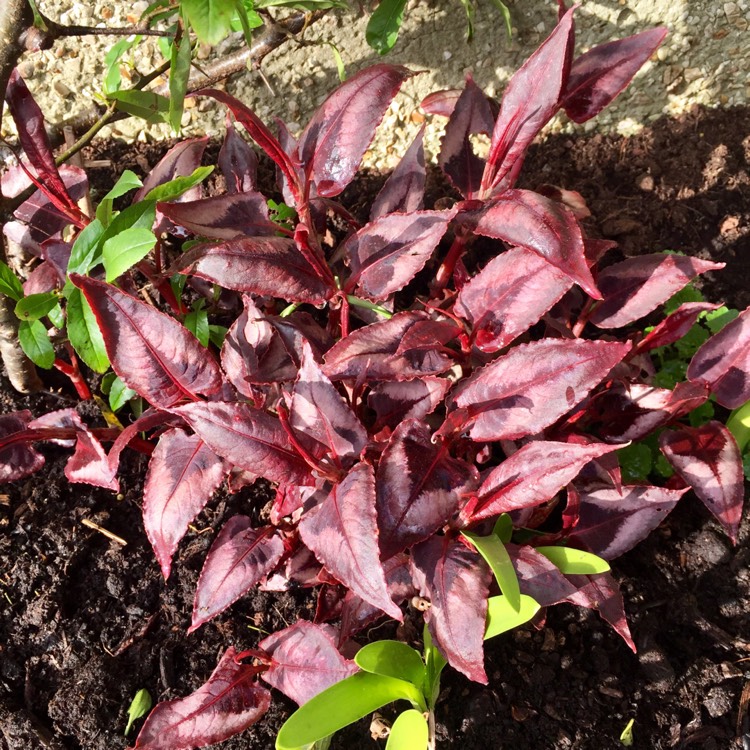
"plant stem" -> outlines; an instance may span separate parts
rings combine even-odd
[[[393,313],[385,308],[381,306],[363,299],[350,295],[346,295],[345,298],[347,303],[353,306],[359,307],[373,311],[386,318],[389,319],[393,317]]]
[[[444,290],[451,279],[457,262],[466,250],[466,245],[464,237],[460,234],[457,234],[446,256],[438,270],[434,283],[431,289],[431,297],[435,298]]]

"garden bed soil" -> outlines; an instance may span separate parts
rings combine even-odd
[[[254,647],[263,635],[314,615],[314,596],[303,590],[280,594],[252,593],[196,633],[186,636],[197,577],[210,544],[224,521],[238,511],[258,515],[271,497],[267,489],[250,487],[233,496],[220,492],[180,545],[170,581],[165,586],[142,526],[140,511],[145,463],[137,454],[127,453],[121,495],[65,481],[62,450],[42,446],[48,461],[44,473],[3,487],[0,497],[0,749],[5,750],[120,750],[129,744],[123,736],[130,699],[143,687],[158,701],[184,696],[202,684],[227,646]],[[595,613],[565,605],[550,609],[544,629],[527,627],[487,644],[488,686],[476,685],[449,670],[437,710],[440,748],[538,750],[622,748],[618,737],[632,718],[635,749],[698,748],[705,750],[750,747],[750,524],[743,522],[738,546],[733,547],[696,498],[686,497],[650,539],[614,563],[638,652],[636,656]],[[661,120],[632,139],[598,135],[588,138],[554,137],[533,148],[526,162],[524,185],[550,183],[582,192],[595,218],[585,222],[590,233],[618,240],[623,255],[672,249],[727,263],[728,269],[705,281],[706,295],[742,309],[750,303],[750,127],[747,109],[695,111],[677,120]],[[270,711],[256,726],[220,746],[226,750],[271,750],[276,732],[294,706],[277,692]],[[3,412],[29,407],[35,414],[77,404],[69,386],[51,376],[50,391],[27,397],[14,393],[3,378],[0,402]],[[127,167],[144,174],[163,152],[163,146],[104,144],[88,152],[88,158],[110,158],[118,173]],[[333,749],[384,747],[369,738],[367,720],[334,739]],[[366,210],[382,177],[374,176],[350,188],[346,197],[353,210]],[[410,612],[398,635],[415,643],[421,630],[417,613]],[[82,523],[86,518],[124,539],[124,546]],[[93,187],[112,185],[113,175],[93,170]],[[364,637],[380,638],[394,635],[393,625],[373,628]],[[445,188],[434,175],[431,179],[433,195]]]

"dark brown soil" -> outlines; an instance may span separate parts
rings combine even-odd
[[[226,646],[253,647],[263,635],[314,614],[314,600],[307,592],[279,595],[254,593],[193,635],[186,635],[197,576],[207,549],[223,521],[236,512],[257,514],[270,497],[264,490],[246,489],[234,496],[220,494],[181,544],[169,584],[163,582],[139,519],[144,462],[133,453],[127,460],[121,499],[106,491],[66,483],[61,452],[48,446],[46,470],[29,480],[5,486],[0,497],[0,749],[118,750],[128,745],[123,735],[128,705],[138,689],[146,687],[158,701],[183,696],[202,684]],[[544,630],[523,629],[487,645],[488,688],[448,673],[438,710],[440,747],[469,750],[506,747],[516,750],[604,750],[622,747],[618,739],[628,720],[635,719],[633,747],[656,750],[684,747],[719,750],[750,747],[750,523],[744,522],[738,547],[733,548],[698,502],[687,497],[650,539],[614,563],[639,653],[636,657],[596,614],[564,605],[551,609]],[[524,184],[553,183],[582,193],[595,217],[586,224],[592,233],[618,240],[625,255],[671,249],[727,262],[728,270],[709,279],[707,294],[743,309],[750,301],[750,111],[744,110],[696,111],[680,119],[659,122],[633,139],[555,137],[534,148],[527,161]],[[292,705],[277,693],[271,710],[257,726],[221,746],[227,750],[267,750]],[[27,399],[11,392],[3,378],[0,402],[3,412],[28,407],[37,414],[76,403],[66,386]],[[126,150],[114,143],[107,153],[120,173],[125,167],[143,173],[160,155],[155,149]],[[333,748],[380,748],[363,723],[334,740]],[[348,190],[351,205],[367,206],[375,179]],[[87,518],[125,539],[126,547],[81,524]],[[111,184],[111,175],[102,175],[101,184]],[[407,623],[405,636],[418,632]],[[391,632],[381,627],[372,637]]]

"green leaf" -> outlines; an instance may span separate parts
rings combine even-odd
[[[422,713],[414,709],[410,709],[400,714],[392,726],[388,739],[385,750],[426,750],[429,737],[429,731],[427,721]]]
[[[0,293],[16,301],[21,300],[24,296],[24,290],[21,282],[5,262],[0,261]]]
[[[521,597],[518,579],[510,557],[502,541],[496,535],[481,536],[471,532],[461,532],[463,537],[470,541],[491,568],[502,592],[506,597],[511,606],[517,611],[521,604]]]
[[[254,8],[258,9],[272,7],[283,7],[306,11],[310,11],[337,8],[346,10],[349,9],[348,3],[343,0],[256,0]]]
[[[103,82],[103,90],[105,95],[108,96],[119,89],[121,82],[121,76],[119,66],[120,61],[124,54],[140,41],[141,37],[139,36],[133,38],[124,38],[114,44],[107,53],[104,60],[105,70]]]
[[[366,42],[382,56],[391,51],[397,40],[400,28],[403,22],[406,0],[382,0],[370,17],[366,30]]]
[[[282,726],[276,740],[276,750],[296,750],[326,737],[382,707],[397,700],[407,700],[422,710],[426,710],[421,692],[408,682],[390,677],[363,672],[359,672],[331,686],[300,707]]]
[[[116,377],[112,383],[109,394],[109,405],[113,412],[117,412],[129,401],[137,396],[136,392],[126,386],[120,378]]]
[[[512,40],[512,30],[510,10],[502,0],[489,0],[501,14],[504,20],[508,42]]]
[[[664,305],[664,311],[667,316],[677,310],[683,304],[689,302],[703,302],[705,299],[702,293],[694,287],[692,281],[669,299]],[[681,253],[668,252],[668,254],[676,254],[681,255]]]
[[[337,69],[337,71],[340,82],[345,82],[347,77],[344,62],[339,50],[335,44],[329,41],[330,42],[326,42],[332,52]]]
[[[116,91],[109,93],[106,98],[116,101],[116,109],[144,119],[149,123],[168,121],[169,109],[169,99],[156,93],[131,89]]]
[[[59,301],[48,313],[47,317],[55,328],[62,330],[65,325],[65,318],[61,307]]]
[[[242,30],[248,47],[252,45],[252,29],[257,28],[263,25],[263,21],[259,14],[255,12],[252,0],[235,0],[236,15],[234,16],[230,25],[232,31],[237,31]]]
[[[425,685],[423,691],[428,700],[429,707],[433,709],[438,699],[440,691],[440,676],[447,662],[433,642],[426,622],[423,628],[424,660],[426,669]]]
[[[633,735],[632,728],[634,724],[634,719],[630,719],[620,735],[619,739],[622,745],[628,747],[632,746],[633,742]]]
[[[354,660],[361,669],[367,672],[409,681],[421,690],[425,679],[425,665],[419,653],[403,642],[391,640],[383,640],[366,645],[356,653]]]
[[[179,134],[181,129],[181,122],[191,65],[192,50],[186,21],[183,35],[179,42],[173,43],[171,50],[171,57],[169,81],[169,121],[174,132]]]
[[[214,166],[199,167],[190,175],[177,177],[172,180],[155,187],[145,196],[145,200],[150,201],[169,201],[177,198],[191,188],[199,184],[209,176],[214,170]]]
[[[203,308],[204,300],[200,300],[196,308],[186,315],[184,322],[185,327],[193,334],[204,347],[208,347],[210,339],[210,330],[207,311]]]
[[[157,239],[152,230],[141,228],[130,228],[103,243],[103,261],[106,272],[106,281],[111,283],[146,256],[155,246]]]
[[[124,734],[127,735],[130,731],[134,722],[148,713],[153,704],[150,694],[147,689],[140,689],[136,694],[133,699],[128,710],[128,722]]]
[[[18,301],[15,307],[15,314],[20,320],[33,321],[38,320],[50,313],[58,303],[58,296],[52,292],[32,294]]]
[[[54,365],[55,353],[46,328],[39,320],[30,321],[22,320],[19,324],[18,332],[19,342],[23,351],[33,363],[42,368],[49,369]]]
[[[652,469],[653,463],[653,458],[651,449],[642,443],[633,443],[616,452],[622,471],[624,482],[642,481],[646,480]]]
[[[182,9],[186,13],[191,25],[200,41],[210,45],[215,45],[222,41],[229,33],[231,28],[231,22],[235,12],[234,0],[181,0]]]
[[[476,11],[472,0],[460,0],[464,8],[467,23],[466,40],[469,43],[473,41],[474,33],[474,23]]]
[[[593,575],[608,572],[611,568],[607,561],[592,553],[572,548],[559,546],[537,546],[534,550],[543,555],[555,565],[565,575]]]
[[[228,329],[223,326],[211,324],[209,327],[209,336],[210,340],[218,350],[222,348]]]
[[[495,535],[505,544],[509,543],[511,540],[513,532],[513,523],[511,517],[508,513],[502,513],[498,518],[493,529],[493,534]]]
[[[136,188],[142,187],[142,182],[135,173],[130,170],[125,170],[119,178],[113,187],[104,197],[99,204],[96,210],[96,217],[105,227],[111,222],[113,201],[117,198]]]
[[[110,365],[106,352],[102,335],[89,305],[78,288],[74,288],[68,298],[67,309],[67,331],[70,342],[78,354],[88,367],[98,373],[105,373]]]
[[[97,259],[99,242],[104,232],[104,227],[101,221],[97,218],[86,226],[78,235],[73,245],[68,265],[68,273],[87,274],[96,263]],[[66,285],[65,295],[69,296],[68,285]],[[73,288],[71,283],[69,289]]]
[[[707,401],[705,403],[699,406],[690,412],[688,416],[691,426],[698,427],[703,425],[707,422],[714,418],[715,412],[713,402]]]
[[[726,423],[727,428],[731,432],[737,443],[739,449],[742,453],[750,441],[750,400],[733,411],[730,415]]]
[[[496,596],[488,598],[488,606],[487,621],[484,639],[486,640],[520,626],[532,619],[540,609],[540,605],[532,597],[522,594],[519,610],[512,607],[505,596]]]
[[[730,309],[724,306],[713,311],[709,311],[704,313],[703,321],[712,334],[716,334],[726,326],[731,321],[738,317],[739,311],[735,309]]]

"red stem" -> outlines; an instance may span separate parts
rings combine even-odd
[[[280,402],[277,406],[277,413],[282,426],[292,446],[309,466],[320,475],[335,482],[338,482],[339,476],[322,465],[307,450],[299,441],[293,431],[289,422],[287,408]]]
[[[71,381],[79,397],[83,400],[90,400],[92,396],[91,392],[80,371],[77,359],[70,346],[66,346],[71,360],[70,364],[58,358],[56,358],[53,364],[56,369],[66,375]]]
[[[456,235],[448,252],[437,272],[436,277],[431,289],[431,298],[436,298],[445,289],[452,277],[456,264],[466,250],[466,244],[462,235]]]

